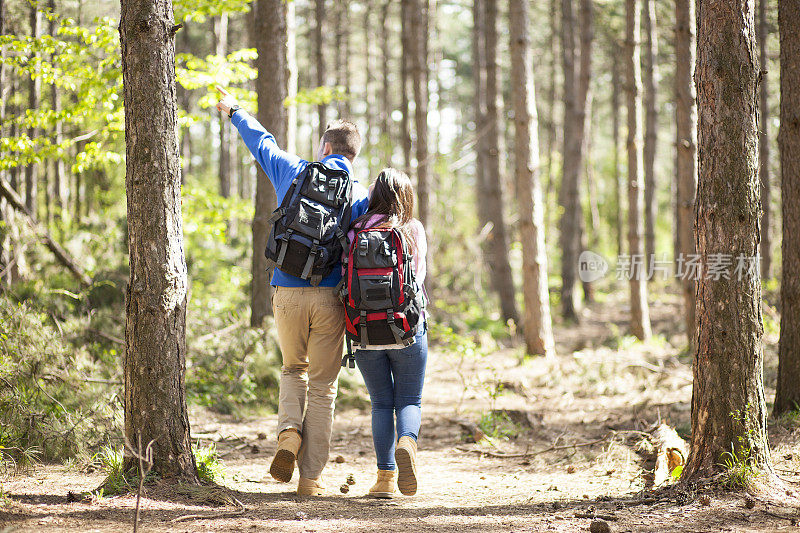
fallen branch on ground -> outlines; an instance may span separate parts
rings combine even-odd
[[[546,449],[534,452],[516,453],[511,454],[507,453],[496,453],[491,451],[470,449],[461,447],[455,448],[461,451],[473,453],[477,453],[481,455],[497,458],[517,458],[530,457],[553,451],[562,450],[595,445],[606,441],[615,434],[614,432],[610,432],[603,437],[593,441],[560,446],[552,446]]]
[[[171,520],[172,523],[176,523],[191,520],[209,519],[228,518],[239,516],[246,512],[246,508],[244,504],[236,498],[231,495],[230,496],[233,502],[240,507],[236,511],[222,512],[210,514],[196,514],[184,515]]]

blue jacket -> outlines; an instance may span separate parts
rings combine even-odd
[[[237,110],[233,115],[231,121],[236,128],[250,151],[269,179],[276,191],[277,199],[279,206],[296,177],[301,174],[309,163],[296,155],[287,153],[278,146],[274,136],[270,133],[253,117],[243,110]],[[328,167],[347,171],[353,181],[352,198],[352,220],[366,213],[368,206],[367,190],[356,181],[350,161],[343,155],[334,154],[322,159]],[[311,287],[309,282],[283,272],[275,267],[270,285],[284,287]],[[335,287],[342,277],[341,266],[337,265],[330,274],[323,279],[319,286],[328,287]]]

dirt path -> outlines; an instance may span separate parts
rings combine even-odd
[[[750,509],[742,495],[711,492],[709,502],[688,491],[670,496],[644,492],[643,460],[636,448],[641,433],[661,418],[682,431],[688,431],[691,390],[691,361],[681,356],[666,333],[677,330],[680,316],[676,303],[667,301],[653,306],[655,332],[666,336],[645,345],[616,337],[615,328],[624,329],[617,305],[598,305],[589,319],[578,328],[559,328],[559,356],[552,361],[534,359],[520,363],[517,353],[509,348],[479,359],[446,353],[431,354],[426,383],[419,457],[421,484],[418,496],[384,501],[364,498],[375,473],[368,409],[345,409],[336,414],[332,459],[324,474],[330,496],[300,500],[293,494],[294,484],[279,484],[266,475],[274,447],[275,417],[242,421],[195,412],[192,434],[214,441],[225,455],[226,483],[247,509],[237,516],[172,523],[174,518],[191,513],[209,515],[233,508],[214,508],[144,498],[142,531],[286,531],[290,532],[375,531],[589,531],[592,514],[602,515],[613,531],[765,531],[793,529],[792,516],[798,516],[797,499],[785,495],[779,506],[755,499]],[[0,533],[37,531],[118,531],[131,529],[135,497],[103,498],[90,503],[66,503],[67,492],[92,490],[103,480],[101,474],[87,474],[55,465],[5,483],[6,500],[0,499]],[[493,444],[470,444],[457,420],[477,421],[493,408],[519,414],[516,438],[493,438]],[[799,429],[773,428],[774,459],[784,470],[800,470]],[[532,453],[528,457],[492,458],[475,452],[482,450],[494,453]],[[351,474],[356,482],[345,495],[338,489]],[[593,445],[566,447],[596,441]]]

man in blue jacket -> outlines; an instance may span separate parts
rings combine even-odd
[[[297,492],[301,496],[320,495],[325,490],[320,477],[329,456],[331,432],[338,377],[342,359],[344,327],[344,308],[334,290],[341,278],[341,266],[337,265],[316,288],[304,280],[275,269],[270,283],[275,288],[272,305],[283,362],[280,384],[278,416],[278,449],[270,468],[271,476],[282,482],[290,482],[296,461],[300,476]],[[274,137],[253,117],[240,107],[232,96],[218,87],[222,97],[216,108],[229,117],[254,157],[265,172],[275,189],[279,205],[295,179],[301,174],[309,163],[296,155],[287,153],[278,146]],[[361,148],[361,137],[355,124],[340,119],[328,126],[320,141],[317,157],[328,167],[346,171],[353,181],[352,196],[352,220],[366,213],[368,205],[367,190],[354,181],[352,163]]]

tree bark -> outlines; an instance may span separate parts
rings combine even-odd
[[[796,237],[800,231],[800,35],[797,30],[800,19],[800,6],[796,1],[778,0],[778,18],[780,37],[780,123],[779,138],[782,184],[781,190],[782,220],[782,252],[781,315],[778,375],[774,412],[777,415],[790,410],[797,410],[800,405],[800,274],[797,269],[800,264],[800,243]]]
[[[219,152],[218,168],[219,190],[221,197],[228,198],[231,194],[231,170],[230,129],[231,127],[229,118],[218,114],[219,126],[219,141],[220,145]],[[228,51],[228,13],[222,13],[221,15],[212,19],[215,54],[222,58],[226,58]]]
[[[391,4],[391,0],[384,0],[381,9],[382,39],[380,39],[381,46],[382,74],[380,118],[381,128],[380,130],[379,141],[383,149],[383,161],[388,164],[392,159],[392,137],[390,127],[390,117],[393,107],[390,94],[390,79],[389,81],[391,55],[389,47],[390,43],[389,20],[389,11]]]
[[[579,175],[577,179],[580,184],[580,175],[585,170],[588,185],[592,177],[588,174],[591,170],[589,160],[591,107],[593,99],[591,91],[592,44],[594,36],[593,19],[593,0],[581,0],[579,15],[580,37],[579,47],[580,53],[579,60],[578,83],[577,118],[578,123],[577,130],[579,141]],[[580,251],[588,248],[589,238],[579,191],[577,204],[579,225],[579,232],[578,247]],[[585,279],[581,281],[585,301],[591,303],[594,299],[593,283]]]
[[[287,32],[286,36],[287,70],[287,96],[291,99],[297,95],[298,89],[298,71],[296,47],[296,19],[295,15],[296,7],[296,2],[286,2],[286,24]],[[284,108],[285,110],[287,123],[286,136],[286,150],[291,154],[297,153],[297,131],[298,127],[297,106],[292,105]]]
[[[644,146],[644,160],[645,254],[645,265],[650,265],[655,253],[655,229],[657,208],[656,203],[657,180],[655,170],[655,159],[657,148],[657,136],[658,120],[656,82],[657,32],[655,5],[655,0],[643,0],[642,15],[645,39],[644,48],[644,94],[646,114]]]
[[[400,74],[401,110],[402,114],[401,125],[401,137],[400,141],[403,151],[403,159],[405,172],[411,175],[411,158],[412,142],[410,128],[410,113],[409,96],[411,81],[410,70],[414,60],[411,56],[412,47],[410,30],[411,24],[410,18],[412,14],[412,0],[401,0],[400,8],[401,30],[401,57]]]
[[[56,224],[60,231],[63,231],[63,216],[65,208],[64,195],[64,187],[65,167],[63,157],[56,157],[53,162],[53,194],[55,202],[54,209],[54,217]],[[52,110],[56,113],[61,112],[61,94],[59,89],[54,83],[51,87],[51,104]],[[63,125],[61,120],[56,120],[54,126],[54,139],[55,143],[61,143],[63,134]],[[56,24],[56,19],[49,20],[49,34],[54,37],[57,31]],[[55,14],[55,0],[50,0],[49,7],[51,13]],[[54,60],[52,56],[50,60]]]
[[[761,208],[762,212],[761,227],[761,242],[760,249],[762,278],[768,280],[771,276],[771,233],[770,228],[771,218],[769,157],[770,159],[769,132],[768,68],[767,42],[768,36],[768,27],[766,13],[766,6],[767,0],[758,0],[758,15],[759,53],[761,68],[761,78],[759,84],[759,177],[761,188]]]
[[[503,184],[500,165],[499,134],[497,40],[497,0],[484,0],[485,26],[485,36],[484,43],[486,67],[486,173],[485,177],[487,213],[492,227],[487,237],[491,255],[488,259],[492,284],[500,299],[500,310],[505,321],[512,320],[519,324],[513,279],[508,252],[509,247],[504,213]]]
[[[283,102],[287,95],[289,74],[287,58],[289,54],[287,43],[287,3],[283,0],[257,0],[255,22],[255,47],[258,53],[258,76],[256,82],[256,90],[258,98],[258,121],[270,128],[279,146],[286,146],[287,136],[287,115]],[[255,212],[252,225],[253,235],[251,303],[251,326],[256,327],[261,325],[265,316],[272,313],[269,305],[271,289],[267,275],[267,261],[264,253],[270,229],[268,221],[277,204],[275,191],[263,170],[259,165],[256,186]]]
[[[484,0],[473,0],[472,63],[473,87],[473,118],[475,126],[476,141],[475,176],[475,194],[478,217],[481,233],[489,222],[487,203],[483,200],[487,197],[486,176],[486,134],[486,68],[484,40],[485,36],[485,29]],[[482,251],[484,258],[484,263],[488,263],[491,253],[488,242],[485,238],[482,242]]]
[[[529,32],[529,14],[526,0],[509,0],[509,24],[511,59],[511,82],[513,98],[515,137],[515,180],[519,217],[519,228],[523,249],[523,280],[525,309],[523,327],[527,352],[532,355],[554,356],[554,344],[550,314],[544,220],[544,210],[540,179],[537,114],[535,103],[535,93]]]
[[[365,117],[366,127],[363,137],[365,150],[362,151],[367,159],[368,173],[370,177],[374,175],[374,162],[375,158],[374,141],[374,115],[375,101],[371,89],[373,74],[373,65],[371,49],[371,31],[373,6],[371,0],[365,0],[364,4],[363,23],[364,40],[362,44],[364,51],[364,74],[363,97],[365,105]],[[384,35],[383,40],[387,39]]]
[[[323,28],[325,16],[325,0],[315,0],[314,48],[316,79],[317,85],[321,87],[326,85],[325,72],[325,57],[323,53]],[[325,104],[320,104],[317,107],[319,137],[321,138],[327,126],[327,120],[326,118],[327,108]]]
[[[410,66],[415,107],[414,120],[414,127],[416,135],[416,165],[418,212],[419,219],[428,232],[430,218],[430,194],[428,126],[427,122],[428,110],[427,42],[428,38],[426,29],[427,9],[427,0],[411,0],[409,38],[410,50]]]
[[[579,295],[576,289],[578,260],[582,219],[579,194],[579,186],[581,143],[578,130],[579,124],[577,74],[575,66],[575,19],[572,0],[562,0],[561,5],[562,30],[563,98],[564,102],[562,176],[559,197],[562,209],[560,224],[561,271],[562,283],[561,293],[562,315],[566,320],[578,321]]]
[[[622,180],[620,165],[620,90],[621,82],[620,78],[619,55],[621,51],[616,41],[612,41],[611,47],[612,51],[612,88],[610,105],[612,118],[613,162],[614,169],[613,173],[616,204],[615,218],[617,249],[618,257],[624,253],[624,235],[623,231],[624,219],[623,212],[624,206]]]
[[[171,0],[122,0],[120,30],[125,117],[128,242],[130,258],[130,277],[126,299],[124,435],[132,445],[144,447],[152,441],[153,471],[163,478],[198,483],[195,460],[191,450],[190,430],[185,394],[185,329],[188,279],[184,256],[181,214],[180,163],[176,131],[177,125],[174,48],[174,20]],[[125,469],[138,468],[138,459],[126,453]]]
[[[696,93],[693,80],[695,59],[695,0],[676,0],[675,52],[676,62],[674,83],[675,87],[676,149],[676,209],[677,215],[676,226],[677,250],[686,259],[696,253],[693,224],[697,183],[697,118]],[[682,276],[680,280],[688,343],[691,350],[695,345],[695,300],[696,280],[689,276]]]
[[[4,67],[5,53],[5,46],[0,46],[0,138],[4,137],[5,131],[4,123],[6,116],[6,99],[8,98],[6,84]],[[11,248],[9,235],[10,231],[5,229],[0,232],[0,272],[5,272],[11,260]],[[0,199],[0,223],[6,224],[10,229],[11,225],[8,220],[11,209],[8,210],[4,199]],[[6,27],[5,20],[5,4],[4,0],[0,0],[0,36],[5,35]],[[6,180],[6,172],[0,169],[0,180]],[[0,283],[2,285],[4,276],[0,276]]]
[[[628,201],[629,205],[628,218],[628,232],[629,252],[632,268],[630,274],[631,312],[630,325],[632,334],[642,340],[649,338],[651,333],[647,295],[647,282],[643,259],[644,251],[642,219],[644,183],[642,168],[643,155],[642,144],[642,102],[641,98],[642,86],[639,37],[640,33],[640,4],[638,0],[626,0],[626,51],[625,56],[626,72],[627,114]]]
[[[697,283],[697,345],[693,370],[692,433],[689,459],[682,476],[689,481],[706,477],[721,470],[725,453],[734,453],[752,466],[771,472],[766,429],[766,408],[763,386],[761,287],[757,258],[759,243],[759,209],[757,103],[757,85],[758,71],[753,2],[741,0],[733,7],[728,0],[703,0],[697,14],[697,60],[695,77],[698,97],[699,133],[699,166],[695,228],[696,244],[705,273]],[[730,278],[714,275],[710,265],[717,263],[718,254],[728,254],[736,267],[745,267],[731,272]]]
[[[548,113],[546,147],[547,161],[545,173],[546,187],[544,195],[545,207],[546,226],[550,226],[551,220],[549,213],[558,211],[554,208],[550,208],[550,198],[555,188],[555,175],[553,169],[553,162],[557,135],[556,120],[556,99],[558,51],[557,46],[559,35],[557,25],[557,15],[558,7],[557,0],[549,0],[548,21],[550,30],[549,37],[549,82],[546,96]]]
[[[38,164],[32,163],[25,166],[25,203],[26,207],[34,219],[38,219]],[[28,109],[35,110],[39,107],[40,89],[40,80],[38,76],[29,80],[28,89]],[[41,17],[38,8],[38,4],[31,4],[29,17],[31,36],[35,39],[39,38],[40,24]],[[39,134],[38,128],[31,125],[28,129],[28,135],[31,140],[36,140]],[[36,61],[36,55],[35,53],[31,60]]]

